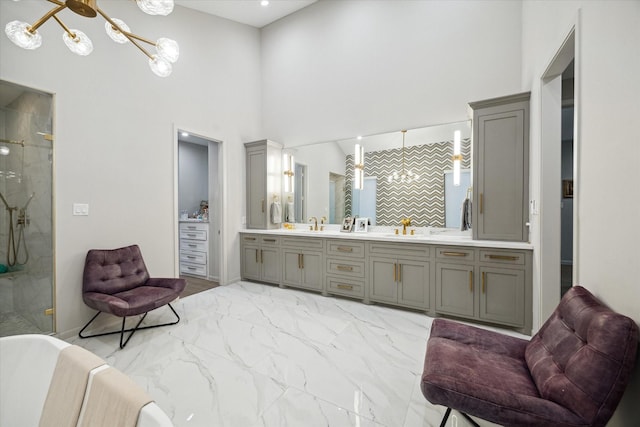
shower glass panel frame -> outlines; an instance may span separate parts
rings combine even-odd
[[[0,80],[0,336],[16,335],[30,333],[51,334],[55,332],[55,296],[53,196],[53,143],[53,118],[54,100],[52,94]]]

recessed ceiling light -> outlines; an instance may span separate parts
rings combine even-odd
[[[262,5],[260,6],[267,6],[269,5],[269,1],[267,0],[262,0],[260,4]]]

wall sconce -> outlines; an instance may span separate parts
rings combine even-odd
[[[460,175],[462,155],[461,154],[461,133],[458,129],[454,133],[454,145],[453,149],[454,153],[452,157],[453,163],[453,186],[460,186]]]
[[[364,148],[359,144],[355,144],[354,163],[354,173],[355,189],[363,190],[364,184]]]
[[[285,177],[284,180],[284,193],[294,192],[294,174],[295,164],[293,155],[288,153],[283,153],[283,169],[284,169],[283,173]]]

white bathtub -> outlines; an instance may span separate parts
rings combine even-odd
[[[0,338],[0,427],[34,427],[38,426],[46,397],[60,351],[71,344],[46,335],[19,335]],[[167,415],[153,402],[143,407],[138,418],[137,427],[174,427]]]

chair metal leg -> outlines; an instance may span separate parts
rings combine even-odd
[[[451,412],[451,408],[447,407],[445,414],[442,420],[441,421],[440,427],[445,427],[447,421],[449,417]]]
[[[179,315],[171,305],[172,304],[167,304],[175,316],[177,320],[173,322],[166,323],[141,327],[139,326],[145,318],[148,312],[142,316],[134,328],[125,329],[126,317],[123,317],[121,330],[112,331],[89,335],[81,335],[85,330],[102,312],[99,311],[79,332],[79,337],[83,339],[87,338],[96,337],[114,334],[120,334],[120,349],[124,348],[130,339],[137,330],[157,328],[158,327],[173,325],[179,323],[180,319]],[[127,338],[123,341],[125,332],[130,332]]]

